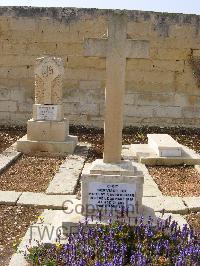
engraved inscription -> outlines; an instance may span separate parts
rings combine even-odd
[[[136,186],[135,184],[119,183],[109,183],[91,182],[90,184],[89,182],[88,201],[88,209],[99,209],[117,211],[124,209],[123,210],[135,212],[135,198]]]
[[[57,115],[58,109],[57,111],[57,106],[53,105],[45,105],[41,106],[38,106],[37,109],[37,120],[48,121],[52,121],[57,119]]]

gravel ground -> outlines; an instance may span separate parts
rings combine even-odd
[[[7,171],[0,175],[0,189],[3,190],[27,191],[34,192],[45,192],[49,184],[59,167],[64,161],[64,159],[58,158],[41,157],[35,156],[33,157],[24,155],[9,167]]]
[[[1,126],[0,129],[0,153],[11,145],[15,142],[16,142],[16,140],[20,138],[25,134],[25,130],[21,128],[15,127],[5,127]]]
[[[200,237],[200,212],[198,213],[192,213],[186,216],[186,219],[189,224],[199,235]]]
[[[172,167],[159,166],[155,167],[148,167],[149,172],[150,174],[158,185],[163,194],[167,196],[178,196],[182,197],[187,196],[200,196],[200,175],[194,167],[190,166],[180,166]]]
[[[56,170],[57,170],[63,159],[23,156],[18,161],[9,168],[6,172],[1,175],[0,182],[0,188],[3,190],[10,190],[27,191],[40,192],[45,191]],[[14,239],[19,239],[26,231],[31,221],[35,219],[39,215],[39,211],[33,208],[19,207],[12,207],[0,206],[0,265],[7,265],[9,256],[10,257],[14,250],[12,246]],[[123,144],[140,143],[147,143],[147,133],[165,133],[169,134],[182,144],[183,144],[191,148],[200,153],[200,129],[163,128],[153,127],[135,128],[126,128],[123,132]],[[194,197],[199,189],[199,179],[196,175],[191,167],[174,167],[172,168],[163,170],[165,175],[164,181],[166,186],[166,180],[167,178],[167,185],[170,183],[172,187],[177,184],[174,189],[170,189],[171,193],[177,193],[176,188],[180,193],[181,197],[187,190],[187,197],[189,191]],[[88,161],[92,161],[98,158],[102,158],[103,150],[103,130],[99,129],[80,127],[70,127],[70,133],[78,136],[80,141],[84,141],[92,144],[88,157]],[[24,135],[26,131],[23,129],[16,129],[0,128],[0,152],[12,144],[19,138]],[[189,224],[195,228],[195,230],[199,230],[200,220],[199,214],[192,214],[187,217]],[[172,185],[169,181],[170,175],[172,179],[178,180]],[[178,184],[184,185],[184,189],[178,190]],[[192,182],[195,182],[194,187]],[[168,173],[166,178],[166,172]],[[187,182],[185,181],[187,177]]]
[[[147,134],[158,133],[162,133],[169,134],[181,144],[185,145],[199,153],[200,153],[200,129],[173,128],[146,127],[140,127],[142,128],[134,127],[128,127],[123,130],[123,145],[137,143],[147,143]],[[78,135],[79,141],[87,142],[93,145],[92,146],[89,153],[88,160],[92,161],[98,158],[102,158],[103,154],[103,129],[91,128],[84,127],[78,126],[71,126],[70,129],[70,134]]]
[[[41,214],[42,210],[38,210],[35,208],[11,206],[0,206],[0,265],[5,266],[7,266],[12,255],[15,251],[16,250],[15,245],[20,243],[20,239],[24,236],[30,224],[36,222],[39,215]]]

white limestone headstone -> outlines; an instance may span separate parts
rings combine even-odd
[[[156,154],[160,157],[181,157],[182,153],[182,145],[181,145],[173,139],[170,135],[166,134],[149,134],[147,135],[148,139],[148,144]]]

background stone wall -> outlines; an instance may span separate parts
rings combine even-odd
[[[65,114],[69,117],[71,123],[103,127],[104,103],[105,71],[105,58],[84,57],[84,44],[83,39],[87,37],[101,37],[105,36],[109,14],[117,11],[107,10],[63,8],[36,8],[14,7],[1,7],[0,12],[0,124],[13,124],[18,125],[25,124],[27,119],[31,118],[32,106],[34,99],[34,78],[33,67],[35,58],[44,55],[53,55],[62,57],[65,62],[65,76],[63,85]],[[122,11],[127,13],[129,19],[127,33],[130,38],[150,41],[150,59],[128,59],[126,73],[126,93],[125,98],[124,125],[194,126],[200,128],[200,90],[189,61],[191,56],[198,59],[200,55],[200,16],[134,11]]]

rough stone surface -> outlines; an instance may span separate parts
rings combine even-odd
[[[163,200],[162,196],[160,197],[143,197],[142,202],[143,206],[146,208],[150,208],[152,211],[157,212],[162,212],[163,210]]]
[[[162,192],[159,190],[158,186],[153,179],[149,172],[147,168],[144,164],[140,163],[137,164],[138,169],[136,170],[141,171],[142,171],[144,176],[143,194],[143,197],[153,197],[162,196]],[[122,151],[122,155],[123,159],[129,160],[133,160],[133,153],[131,149],[131,145],[124,145]]]
[[[183,197],[183,201],[187,207],[188,207],[190,211],[194,211],[199,212],[200,210],[200,197]]]
[[[163,199],[164,197],[163,206],[165,211],[167,212],[183,214],[188,213],[188,207],[186,206],[185,205],[182,199],[183,198],[177,197],[164,196]]]
[[[0,191],[0,204],[11,205],[16,205],[17,202],[22,193],[23,192],[9,191]]]
[[[104,163],[102,159],[96,159],[91,165],[90,170],[90,174],[93,175],[103,174],[112,175],[119,175],[123,176],[124,175],[131,176],[139,174],[141,174],[137,169],[137,163],[127,160],[123,160],[119,163]]]

